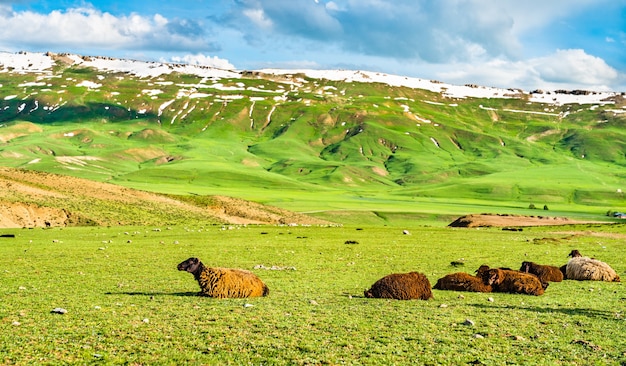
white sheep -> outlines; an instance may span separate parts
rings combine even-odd
[[[582,256],[578,250],[574,250],[568,255],[572,257],[568,262],[566,266],[566,278],[574,280],[608,281],[609,282],[620,282],[620,277],[608,264],[599,260]]]

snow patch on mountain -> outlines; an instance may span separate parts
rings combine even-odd
[[[348,70],[313,70],[305,69],[295,70],[273,69],[262,69],[253,72],[283,77],[291,76],[291,81],[285,80],[286,85],[290,83],[301,87],[308,82],[297,75],[304,75],[309,78],[321,80],[368,83],[380,83],[395,87],[405,87],[431,91],[452,99],[479,98],[526,98],[531,102],[560,105],[565,104],[613,104],[613,98],[621,94],[616,92],[560,91],[538,91],[528,92],[517,89],[506,89],[473,85],[453,85],[437,81],[375,72]],[[247,71],[226,70],[197,65],[150,62],[102,57],[86,57],[75,55],[63,55],[63,61],[76,65],[91,67],[104,72],[124,73],[143,78],[155,78],[165,74],[176,73],[194,75],[215,81],[213,85],[207,86],[217,89],[243,89],[244,86],[226,87],[216,81],[229,78],[235,79],[241,78]],[[0,52],[0,72],[43,73],[51,73],[53,67],[60,56],[49,53],[32,53],[26,52],[14,53]],[[92,85],[82,84],[93,89],[96,84]]]

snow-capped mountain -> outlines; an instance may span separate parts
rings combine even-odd
[[[506,89],[474,85],[454,85],[432,80],[367,71],[351,70],[274,69],[261,69],[253,72],[269,75],[284,76],[302,75],[314,79],[323,79],[337,81],[386,84],[390,86],[428,90],[452,98],[525,98],[532,102],[560,105],[567,104],[614,104],[614,98],[624,94],[619,92],[600,92],[577,90],[572,91],[560,90],[545,91],[541,90],[525,91],[513,88]],[[195,65],[158,62],[151,62],[103,57],[82,56],[71,54],[35,53],[26,52],[14,53],[0,52],[0,72],[41,73],[50,72],[58,60],[68,64],[94,68],[103,72],[116,72],[127,73],[138,77],[153,78],[165,74],[178,73],[216,79],[241,77],[242,73],[251,71],[225,70]]]

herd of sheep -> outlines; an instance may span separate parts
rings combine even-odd
[[[578,250],[573,250],[569,255],[571,259],[561,267],[542,265],[531,262],[523,262],[519,271],[508,268],[493,268],[483,265],[478,268],[475,275],[462,272],[449,274],[439,279],[432,289],[479,292],[499,292],[534,295],[543,295],[550,282],[559,282],[563,279],[620,282],[620,276],[607,263],[591,258],[582,256]],[[269,289],[258,276],[249,271],[240,269],[207,267],[197,258],[189,258],[178,265],[177,270],[191,272],[201,288],[200,295],[218,298],[240,298],[266,296],[269,294]],[[433,297],[430,282],[424,274],[416,272],[390,274],[376,281],[363,295],[367,298],[384,298],[404,300],[413,299],[427,300]]]

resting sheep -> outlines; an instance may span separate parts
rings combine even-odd
[[[368,298],[385,298],[402,300],[417,299],[427,300],[433,297],[429,280],[424,274],[416,272],[391,274],[380,279],[373,284],[369,290],[364,291],[364,296]]]
[[[566,278],[574,280],[608,281],[609,282],[620,282],[620,277],[608,264],[599,260],[582,256],[578,250],[574,250],[568,255],[572,257],[568,262],[566,266]]]
[[[186,271],[193,274],[201,289],[199,295],[217,298],[241,298],[267,296],[270,293],[268,287],[264,284],[260,278],[250,271],[238,269],[211,267],[207,267],[197,258],[190,258],[178,264],[177,269],[180,271]]]
[[[563,274],[559,268],[554,266],[537,264],[533,262],[523,261],[520,270],[522,272],[533,274],[539,278],[541,282],[561,282],[564,278]]]
[[[449,274],[439,279],[433,288],[441,290],[465,291],[472,292],[492,292],[492,286],[485,284],[480,277],[471,275],[463,272]]]
[[[536,296],[544,294],[547,283],[542,283],[537,276],[530,274],[516,271],[493,268],[483,271],[480,275],[486,285],[491,285],[493,289],[493,292],[501,292],[534,295]]]

